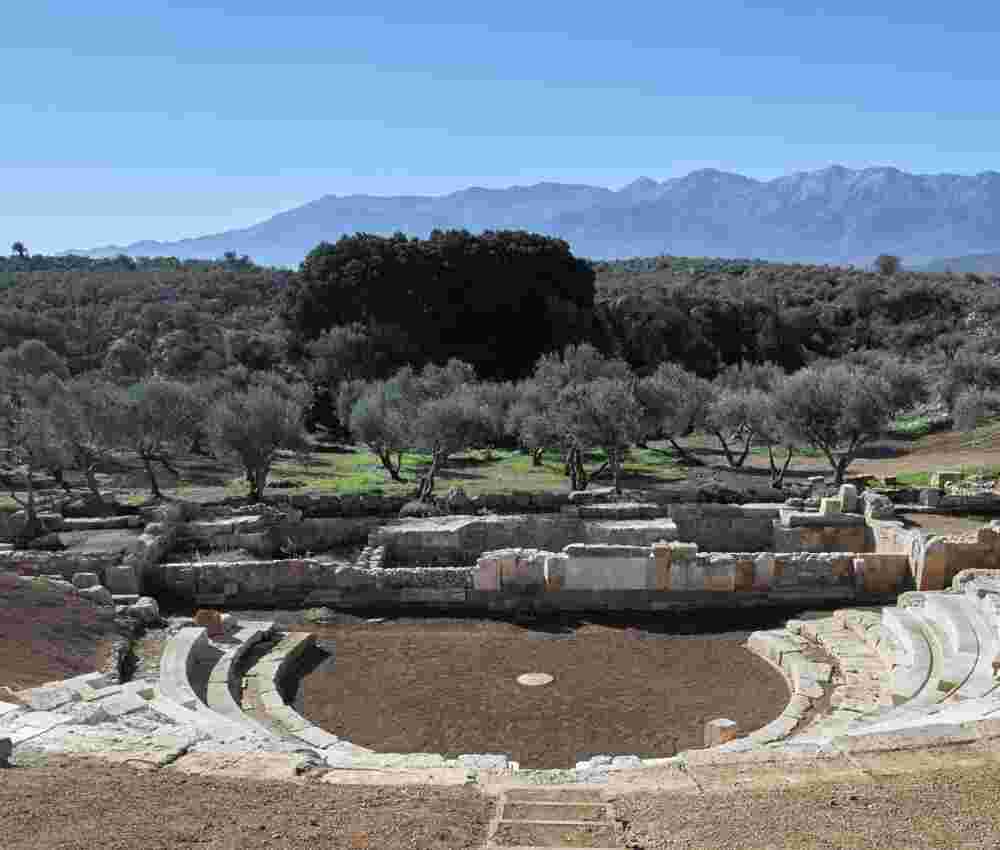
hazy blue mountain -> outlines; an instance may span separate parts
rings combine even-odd
[[[922,266],[920,270],[935,272],[975,273],[1000,275],[1000,253],[979,253],[970,255],[935,260]]]
[[[526,229],[566,238],[578,256],[613,258],[661,254],[757,258],[803,262],[868,264],[880,253],[898,254],[909,267],[922,265],[940,257],[985,253],[1000,247],[1000,172],[987,172],[973,176],[911,174],[889,167],[855,170],[836,166],[763,181],[707,168],[661,183],[644,176],[619,190],[548,182],[502,189],[470,188],[440,197],[326,196],[247,228],[172,242],[144,242],[80,252],[91,255],[173,255],[183,258],[213,258],[231,250],[262,263],[296,265],[318,242],[357,232],[427,236],[434,228]]]

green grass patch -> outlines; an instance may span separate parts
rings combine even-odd
[[[359,447],[349,450],[312,452],[306,462],[291,459],[275,464],[269,479],[295,483],[294,491],[329,492],[343,494],[411,495],[430,464],[429,454],[404,453],[400,482],[392,481],[376,456],[365,448]],[[569,489],[569,479],[564,473],[562,457],[558,451],[545,451],[540,466],[534,466],[531,454],[499,449],[469,451],[453,456],[436,477],[435,492],[442,494],[454,487],[462,487],[469,496],[487,493],[542,492]],[[623,464],[622,486],[653,486],[683,479],[686,474],[669,450],[633,448]],[[606,461],[604,451],[593,451],[586,456],[586,469],[592,473]],[[247,486],[243,478],[233,478],[226,486],[226,493],[236,496],[246,496]],[[610,478],[603,478],[594,484],[610,484]]]
[[[929,418],[925,416],[899,416],[891,424],[889,428],[889,434],[912,438],[917,438],[925,436],[931,433],[932,429],[932,424]]]
[[[1000,465],[962,465],[954,468],[959,470],[962,476],[962,480],[985,478],[989,479],[1000,478]],[[938,469],[900,473],[894,476],[900,485],[911,487],[930,487],[932,475]]]
[[[914,472],[898,473],[895,477],[899,484],[908,487],[916,487],[921,488],[930,486],[931,471],[922,471],[918,472]]]

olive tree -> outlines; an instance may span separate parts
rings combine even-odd
[[[806,367],[784,381],[777,394],[778,416],[790,434],[821,452],[827,459],[834,473],[837,485],[842,482],[847,469],[862,447],[882,434],[894,416],[918,400],[923,392],[923,385],[917,372],[897,362],[884,369],[838,363]]]
[[[171,460],[174,454],[189,445],[196,436],[205,410],[205,401],[196,389],[184,383],[155,377],[128,387],[126,398],[127,417],[125,426],[126,442],[137,454],[148,476],[152,497],[163,498],[153,465],[158,463],[175,476],[179,475]]]
[[[701,463],[683,447],[678,444],[677,439],[690,433],[703,425],[714,393],[711,383],[673,363],[664,363],[651,375],[640,380],[635,389],[641,405],[643,429],[648,436],[662,436],[666,438],[680,457],[690,464]]]
[[[31,396],[17,400],[8,394],[0,396],[0,441],[7,464],[19,473],[24,487],[20,492],[12,487],[9,496],[25,511],[25,521],[22,533],[26,539],[36,535],[40,523],[38,518],[40,499],[36,487],[35,475],[40,471],[54,467],[60,468],[68,462],[57,436],[56,422],[51,408],[37,397]]]
[[[113,452],[125,444],[127,413],[124,394],[116,385],[98,378],[81,377],[68,382],[63,392],[52,399],[51,405],[56,425],[56,437],[64,447],[73,467],[82,473],[93,498],[99,502],[103,500],[96,474],[100,467],[109,461]]]
[[[780,417],[778,409],[778,384],[770,393],[755,388],[747,392],[743,401],[747,428],[754,434],[754,441],[767,447],[770,475],[772,487],[781,488],[795,452],[795,439]],[[783,445],[785,452],[784,460],[779,462],[776,456],[775,449]]]
[[[421,481],[417,495],[418,500],[426,500],[432,494],[437,474],[450,456],[463,450],[484,444],[490,432],[490,422],[479,400],[470,388],[460,388],[443,397],[431,399],[420,404],[412,424],[412,431],[414,448],[429,452],[431,456],[431,462]]]
[[[633,375],[626,361],[606,357],[591,344],[568,345],[562,352],[544,355],[537,361],[532,377],[517,385],[517,396],[510,408],[507,420],[508,432],[517,435],[520,440],[533,454],[533,465],[539,466],[544,449],[558,446],[564,450],[566,459],[565,468],[574,489],[583,489],[587,478],[579,445],[566,430],[566,418],[560,415],[560,395],[570,386],[587,384],[600,378],[628,381]],[[594,477],[604,471],[599,469]]]
[[[401,472],[403,452],[413,444],[413,426],[417,405],[411,370],[405,369],[388,381],[377,381],[367,385],[350,409],[349,419],[351,434],[370,449],[378,458],[393,481],[402,481]]]
[[[568,437],[579,456],[589,448],[600,448],[605,451],[615,491],[620,492],[621,470],[625,452],[643,433],[641,405],[636,395],[634,381],[617,378],[598,378],[586,383],[574,383],[567,386],[557,397],[556,414],[562,424],[562,431]],[[574,469],[573,489],[586,489],[587,479],[578,480]]]
[[[210,441],[219,453],[232,458],[243,466],[250,489],[250,497],[256,501],[262,498],[270,469],[281,450],[299,450],[305,447],[304,428],[303,424],[305,403],[301,393],[286,394],[270,383],[230,392],[218,401],[209,411],[207,426]]]

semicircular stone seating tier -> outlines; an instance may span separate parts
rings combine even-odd
[[[985,735],[983,721],[1000,720],[1000,680],[997,675],[1000,646],[1000,574],[971,569],[958,574],[950,590],[906,593],[891,607],[823,612],[790,620],[782,628],[752,633],[747,646],[783,673],[791,694],[783,713],[762,728],[706,748],[658,759],[612,753],[579,762],[573,770],[519,771],[525,781],[602,782],[614,771],[666,765],[681,766],[754,752],[820,753],[858,746],[874,736],[915,735],[928,747],[939,737]],[[431,753],[382,753],[359,747],[311,724],[286,699],[295,690],[298,662],[316,639],[310,632],[276,633],[271,623],[242,622],[234,633],[210,637],[203,627],[173,629],[164,647],[157,679],[115,684],[102,674],[81,676],[16,693],[16,702],[0,702],[0,738],[9,737],[15,749],[81,752],[113,759],[162,765],[195,753],[278,753],[302,759],[305,766],[391,770],[414,768],[433,774],[462,776],[484,770],[518,771],[518,765],[505,754],[466,754],[454,759]]]

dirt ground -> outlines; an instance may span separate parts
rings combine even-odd
[[[113,640],[118,636],[112,624],[97,616],[97,606],[86,600],[60,594],[48,596],[0,583],[0,685],[16,690],[33,687],[48,682],[102,669],[108,660]]]
[[[945,514],[901,513],[900,517],[909,525],[918,527],[926,531],[944,535],[963,535],[974,534],[984,525],[989,524],[990,518],[949,515]]]
[[[359,745],[387,752],[437,752],[453,757],[463,753],[506,753],[526,767],[567,768],[590,756],[605,753],[632,753],[645,757],[667,756],[703,744],[703,728],[706,721],[726,716],[748,731],[761,727],[780,713],[789,698],[783,677],[741,645],[745,635],[680,637],[632,628],[591,624],[555,632],[534,630],[503,622],[470,621],[432,624],[382,623],[353,626],[310,626],[320,637],[320,647],[309,660],[297,700],[304,714],[320,726]],[[533,672],[551,673],[553,683],[528,688],[515,682],[518,675]]]
[[[967,447],[968,435],[958,432],[943,432],[929,435],[911,443],[904,441],[881,441],[878,446],[888,455],[883,457],[864,457],[852,464],[850,472],[859,474],[894,475],[907,472],[914,472],[970,466],[985,466],[1000,465],[1000,445],[989,445],[973,448]]]
[[[680,798],[676,795],[628,795],[617,800],[618,817],[626,823],[626,846],[635,850],[877,850],[995,850],[1000,847],[1000,763],[989,766],[881,777],[877,784],[819,783],[766,792]]]
[[[189,776],[168,769],[147,772],[85,760],[52,758],[46,766],[0,771],[0,826],[5,850],[134,850],[170,850],[194,846],[208,850],[306,848],[344,850],[478,850],[484,845],[494,802],[475,788],[394,787],[297,784]],[[878,784],[815,783],[767,791],[703,795],[631,794],[616,796],[613,802],[628,850],[995,850],[1000,847],[1000,764],[880,777]]]
[[[346,850],[478,850],[485,839],[492,802],[474,788],[453,788],[302,785],[194,777],[167,769],[149,773],[92,761],[51,759],[48,766],[0,770],[0,845],[6,850],[175,850],[192,847],[216,850],[279,850],[283,848],[342,848]]]

